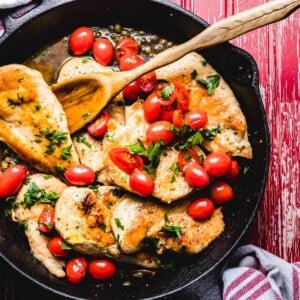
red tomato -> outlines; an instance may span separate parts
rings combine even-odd
[[[143,196],[147,196],[152,194],[154,190],[154,182],[151,176],[147,173],[138,169],[135,169],[131,174],[129,179],[129,183],[132,190],[138,193],[139,195]]]
[[[126,36],[125,36],[120,39],[115,48],[115,54],[117,61],[120,61],[120,58],[125,55],[134,55],[139,53],[140,47],[138,43],[134,40]]]
[[[161,141],[163,141],[165,145],[170,143],[174,137],[174,134],[171,129],[173,124],[168,121],[156,121],[149,126],[146,131],[146,136],[149,142],[154,143]]]
[[[161,108],[160,100],[157,96],[155,92],[153,92],[147,97],[144,103],[144,116],[146,121],[151,122],[158,120],[161,114],[162,109]]]
[[[160,119],[163,120],[167,121],[172,122],[173,114],[174,110],[172,106],[162,106],[161,115],[160,114]]]
[[[210,188],[211,199],[216,203],[218,204],[222,204],[227,202],[230,201],[233,197],[233,190],[231,186],[227,183],[222,181],[217,181],[212,184]]]
[[[153,91],[156,86],[156,75],[155,70],[144,75],[137,79],[138,84],[141,92],[144,93],[148,94]]]
[[[178,157],[178,161],[179,169],[183,172],[185,171],[186,167],[189,163],[194,162],[200,165],[200,158],[196,150],[192,148],[189,148],[189,149],[179,152]]]
[[[81,186],[87,185],[93,183],[95,179],[95,173],[90,167],[83,165],[75,165],[70,167],[65,171],[64,175],[67,180],[70,184]]]
[[[71,249],[70,248],[65,242],[62,237],[58,236],[55,236],[48,241],[47,246],[49,250],[54,256],[59,257],[64,257],[68,255]],[[65,247],[66,249],[63,248]]]
[[[112,61],[114,54],[114,49],[112,44],[109,39],[105,38],[98,38],[100,39],[96,39],[96,40],[93,44],[92,52],[95,59],[98,62],[102,65],[107,66]]]
[[[173,111],[172,120],[173,124],[176,128],[181,129],[183,124],[184,124],[184,120],[183,111],[181,109],[177,109]]]
[[[131,70],[143,64],[144,64],[144,60],[141,56],[136,54],[134,55],[128,54],[130,55],[125,55],[120,58],[119,63],[119,67],[121,71],[126,71]]]
[[[48,204],[44,206],[43,210],[38,219],[38,226],[40,231],[44,233],[50,233],[54,229],[55,221],[54,222],[55,216],[55,208],[51,205]]]
[[[102,137],[106,132],[107,130],[107,126],[109,119],[109,115],[107,111],[102,111],[99,118],[95,121],[89,125],[88,125],[87,129],[88,133],[92,136],[98,137]]]
[[[129,149],[121,147],[119,148],[115,148],[111,150],[110,149],[109,155],[111,159],[116,166],[123,171],[128,174],[133,173],[134,169],[138,169],[142,170],[144,165],[143,160],[139,155],[134,154],[130,153]]]
[[[185,111],[188,110],[189,106],[189,94],[186,88],[182,83],[178,82],[174,82],[174,83],[176,90],[176,96],[177,108],[183,110],[181,111]]]
[[[139,85],[137,81],[135,80],[126,87],[123,90],[123,97],[127,100],[133,101],[137,99],[140,95]]]
[[[89,274],[95,279],[100,280],[105,280],[111,278],[116,272],[116,267],[114,263],[108,260],[102,260],[98,259],[100,260],[94,260],[89,263],[88,270]]]
[[[86,27],[78,27],[71,35],[69,41],[69,47],[71,51],[74,55],[82,55],[89,51],[92,47],[94,42],[94,34],[92,30],[90,28]]]
[[[21,187],[26,177],[27,171],[26,167],[21,165],[13,165],[9,167],[1,174],[0,175],[0,198],[4,198],[9,197],[15,194]]]
[[[203,164],[204,167],[209,176],[217,177],[225,175],[229,170],[231,166],[231,159],[226,153],[218,152],[210,152],[205,158]]]
[[[204,168],[198,164],[193,162],[191,162],[186,166],[184,175],[187,182],[190,186],[197,188],[203,188],[207,186],[209,184],[210,180],[210,179]]]
[[[163,106],[167,106],[168,107],[173,104],[176,98],[176,90],[175,86],[171,83],[167,82],[162,82],[157,85],[157,87],[156,91],[157,95],[161,101],[161,105]]]
[[[187,125],[196,130],[197,130],[204,127],[207,124],[208,120],[207,114],[204,110],[200,109],[196,109],[189,112],[185,115],[185,121]]]
[[[86,273],[86,271],[88,267],[88,263],[86,259],[82,257],[75,257],[77,258],[70,259],[66,264],[66,276],[69,281],[75,284],[79,283],[84,277]]]
[[[229,170],[225,175],[225,179],[229,181],[233,181],[236,180],[239,174],[240,166],[239,168],[239,163],[235,160],[232,159],[231,161],[231,165]]]
[[[204,219],[208,218],[213,214],[214,210],[215,207],[213,202],[208,198],[199,198],[191,203],[188,207],[187,212],[190,217],[194,219]]]

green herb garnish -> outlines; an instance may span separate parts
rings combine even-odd
[[[197,82],[203,84],[206,88],[208,92],[208,95],[210,95],[214,94],[216,89],[219,85],[220,80],[220,76],[218,75],[209,75],[211,76],[207,76],[206,79],[196,79]]]
[[[68,145],[70,146],[67,146],[63,148],[62,149],[61,153],[60,158],[64,160],[68,160],[71,156],[71,151],[72,145]]]
[[[77,136],[76,139],[77,142],[84,144],[89,148],[91,148],[92,145],[88,142],[84,136]]]
[[[122,230],[124,230],[124,227],[121,222],[119,218],[115,218],[114,220],[117,227],[118,228]]]
[[[51,154],[55,151],[56,147],[58,147],[65,143],[67,140],[67,132],[60,132],[55,130],[51,131],[47,129],[43,128],[40,128],[40,133],[44,135],[44,136],[49,142],[47,146],[47,150],[44,152],[47,154]]]

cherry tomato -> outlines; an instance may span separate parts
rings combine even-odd
[[[0,198],[5,198],[14,195],[21,187],[26,177],[27,171],[26,167],[21,165],[13,165],[9,167],[1,174],[0,175]]]
[[[109,39],[105,38],[97,38],[93,44],[92,52],[95,59],[98,62],[102,65],[107,66],[112,61],[114,54],[114,49],[112,44]]]
[[[213,214],[214,210],[215,207],[213,202],[208,198],[202,197],[204,198],[200,198],[192,202],[188,207],[187,212],[190,217],[194,219],[204,219],[208,218]]]
[[[192,148],[188,148],[190,149],[184,150],[179,152],[178,157],[178,163],[179,169],[183,172],[185,171],[186,167],[189,163],[194,162],[200,165],[200,158],[196,150]]]
[[[231,166],[231,158],[226,153],[218,152],[210,152],[205,158],[203,164],[204,167],[209,176],[217,177],[225,175],[229,170]]]
[[[144,64],[144,60],[140,55],[134,54],[135,55],[128,54],[130,55],[125,55],[120,58],[119,63],[119,67],[121,71],[126,71],[131,70],[143,64]]]
[[[185,111],[188,110],[189,106],[189,94],[186,88],[182,83],[178,82],[174,82],[174,83],[176,90],[176,98],[177,108],[183,110],[181,111]]]
[[[181,129],[183,124],[184,124],[184,118],[183,111],[181,109],[177,109],[173,111],[172,120],[173,125],[177,128],[180,129]]]
[[[55,221],[55,209],[52,205],[46,204],[38,219],[38,226],[40,231],[44,233],[50,233],[54,229]]]
[[[92,136],[98,137],[102,137],[106,132],[107,130],[107,126],[109,119],[109,115],[107,111],[102,111],[99,118],[95,121],[89,125],[88,125],[87,129],[88,133]]]
[[[70,184],[81,186],[87,185],[93,183],[95,179],[95,173],[90,167],[83,165],[75,165],[70,167],[65,171],[64,175],[67,180]]]
[[[161,114],[160,116],[160,120],[164,120],[167,121],[172,122],[173,114],[174,110],[172,106],[162,106]]]
[[[126,36],[125,36],[120,39],[115,48],[115,54],[117,61],[120,61],[120,58],[125,55],[134,55],[139,53],[140,47],[138,43],[134,40]]]
[[[147,196],[152,194],[154,190],[154,182],[151,176],[147,173],[138,169],[135,169],[130,175],[129,182],[131,189],[136,192],[140,195],[143,196]]]
[[[94,42],[94,36],[93,32],[90,28],[86,27],[78,27],[71,35],[69,41],[69,45],[71,52],[75,55],[82,55],[89,51],[92,47]]]
[[[220,204],[226,203],[232,199],[234,194],[233,191],[232,187],[227,183],[222,181],[216,181],[211,185],[210,190],[211,198],[215,203]]]
[[[193,110],[185,114],[185,121],[187,125],[196,130],[197,130],[204,127],[207,124],[208,120],[207,114],[204,110],[200,109],[195,109],[197,110]]]
[[[232,182],[232,181],[236,180],[239,174],[239,170],[240,170],[239,164],[236,160],[232,159],[231,161],[231,165],[229,170],[225,175],[225,179]]]
[[[108,260],[103,260],[105,259],[99,260],[94,260],[89,263],[88,270],[89,274],[95,279],[100,280],[105,280],[111,278],[116,272],[116,267],[114,263]]]
[[[88,263],[86,259],[82,257],[75,257],[77,258],[70,259],[66,264],[66,276],[69,281],[75,284],[79,283],[84,277],[86,273],[88,267]]]
[[[59,257],[64,257],[68,255],[71,249],[65,242],[62,237],[58,236],[54,236],[56,237],[53,237],[48,241],[47,246],[49,250],[54,256]]]
[[[123,97],[127,100],[133,101],[139,98],[140,94],[139,85],[137,81],[135,80],[126,87],[123,90]]]
[[[144,103],[144,116],[146,121],[151,122],[158,120],[161,114],[162,109],[161,107],[160,100],[157,96],[155,92],[153,92],[147,97]]]
[[[146,136],[149,142],[154,143],[161,141],[165,144],[165,145],[170,143],[174,137],[174,134],[171,129],[173,124],[168,121],[156,121],[149,126],[146,131]]]
[[[193,187],[198,188],[203,188],[207,186],[209,184],[210,180],[210,179],[204,168],[198,164],[193,162],[191,162],[186,166],[184,176],[188,184]]]
[[[128,174],[130,174],[135,170],[133,169],[138,169],[142,170],[144,165],[143,160],[139,155],[134,154],[130,153],[129,149],[121,147],[119,148],[115,148],[111,150],[110,149],[109,155],[111,159],[116,166],[123,171]]]
[[[161,105],[164,106],[168,106],[168,107],[173,104],[176,98],[176,90],[175,86],[171,83],[167,82],[162,82],[158,84],[157,87],[156,91],[157,95],[161,101]]]
[[[156,72],[154,71],[152,71],[138,78],[137,80],[139,87],[140,91],[143,93],[148,94],[153,91],[156,86],[157,81],[156,80]]]

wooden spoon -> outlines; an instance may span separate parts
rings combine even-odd
[[[210,47],[232,39],[249,31],[268,24],[273,23],[286,17],[294,10],[300,6],[300,0],[274,0],[217,22],[210,26],[194,37],[186,42],[168,49],[162,52],[146,63],[130,71],[105,73],[97,73],[78,76],[68,80],[52,85],[52,89],[58,99],[62,104],[67,117],[70,131],[72,133],[80,129],[95,118],[99,113],[108,103],[112,99],[130,83],[139,77],[153,70],[171,63],[177,60],[190,52]]]

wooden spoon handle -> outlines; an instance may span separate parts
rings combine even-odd
[[[288,15],[300,5],[300,0],[274,0],[262,5],[258,6],[235,15],[217,22],[210,26],[188,41],[184,43],[166,50],[159,54],[148,62],[131,71],[122,72],[127,79],[131,78],[133,80],[142,75],[148,72],[173,62],[192,51],[199,50],[213,46],[232,39],[256,28],[275,22],[284,18]]]

